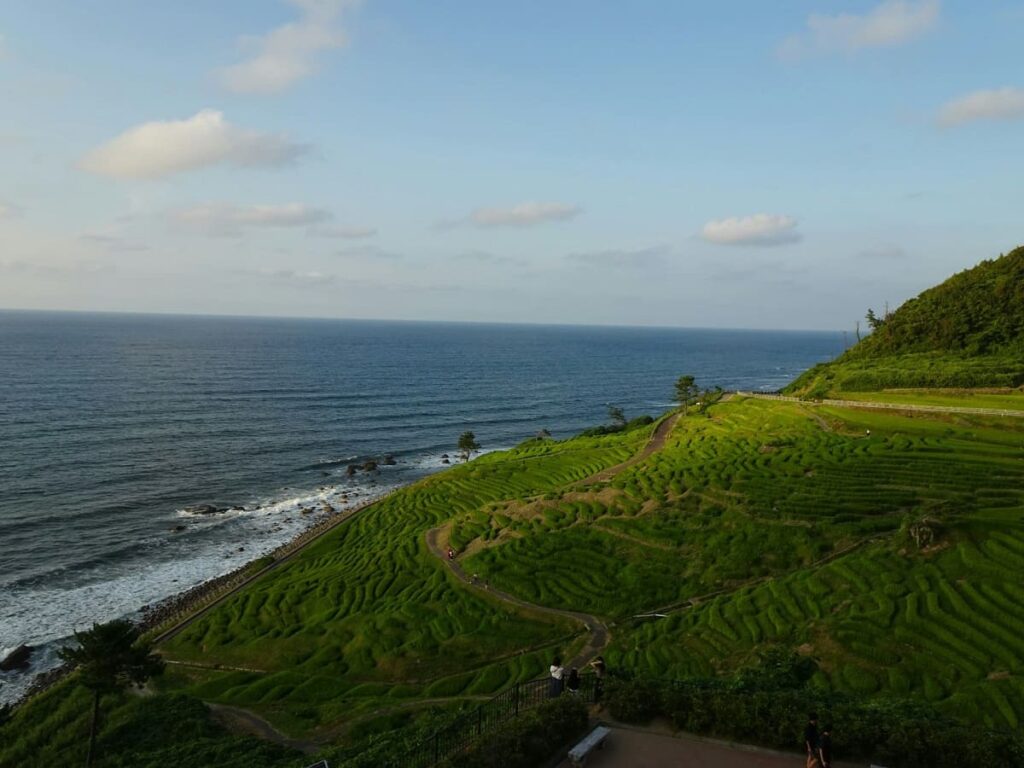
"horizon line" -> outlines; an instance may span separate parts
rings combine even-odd
[[[838,329],[782,328],[757,328],[733,326],[702,326],[607,323],[542,322],[520,321],[381,318],[305,315],[239,314],[230,313],[162,311],[66,309],[9,307],[0,307],[0,313],[94,315],[211,319],[316,321],[409,324],[507,326],[657,330],[706,331],[727,331],[793,333],[834,333],[841,336],[845,331]]]

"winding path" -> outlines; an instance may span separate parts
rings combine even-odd
[[[323,747],[315,742],[288,738],[267,721],[249,710],[222,704],[210,702],[205,702],[212,712],[217,720],[229,730],[254,736],[262,740],[278,744],[301,752],[308,755],[314,754]]]
[[[506,603],[534,612],[566,618],[581,624],[590,633],[586,644],[567,666],[582,668],[599,655],[610,642],[610,632],[606,623],[595,615],[545,606],[528,602],[502,590],[493,588],[485,583],[478,583],[467,575],[458,561],[447,557],[446,543],[442,538],[446,525],[426,531],[425,537],[426,544],[432,554],[446,564],[451,573],[462,583],[482,594],[490,595]],[[634,456],[619,464],[600,471],[581,481],[581,486],[609,480],[626,469],[639,463],[663,448],[668,436],[682,415],[676,412],[659,422],[647,443]]]
[[[426,531],[425,538],[428,548],[432,554],[446,564],[451,572],[459,581],[483,595],[488,595],[507,603],[533,612],[567,618],[583,625],[589,633],[587,644],[566,666],[582,668],[597,656],[607,645],[610,639],[609,629],[603,621],[594,615],[549,607],[530,603],[501,590],[490,587],[484,583],[476,583],[465,572],[458,562],[447,558],[446,550],[440,539],[445,527],[440,527]]]
[[[661,450],[664,446],[668,436],[675,426],[681,416],[680,412],[675,412],[659,422],[644,448],[622,463],[602,470],[581,481],[580,485],[588,485],[600,482],[606,482],[623,471],[643,461],[656,452]]]

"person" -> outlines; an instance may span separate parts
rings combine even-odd
[[[560,657],[555,656],[550,667],[549,693],[551,698],[556,698],[561,694],[563,687],[564,668],[562,667]]]
[[[570,671],[567,679],[566,686],[570,694],[575,695],[579,695],[580,683],[580,679],[578,669],[574,666]]]
[[[604,688],[604,679],[606,675],[607,669],[605,661],[602,656],[598,656],[589,663],[593,669],[595,674],[594,691],[594,701],[597,702],[601,699]]]
[[[449,560],[454,560],[455,556],[455,552],[453,548],[449,546],[447,552],[447,556]]]
[[[819,741],[819,750],[820,760],[822,768],[832,768],[832,724],[826,723],[822,729]]]
[[[806,768],[821,768],[821,764],[819,760],[820,754],[820,744],[818,728],[818,717],[816,713],[811,712],[808,717],[808,722],[804,732],[805,748],[807,757],[806,764]]]

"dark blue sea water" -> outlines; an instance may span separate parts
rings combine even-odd
[[[701,384],[754,389],[780,387],[808,366],[836,355],[841,343],[836,333],[529,326],[10,312],[0,312],[0,653],[22,642],[53,646],[77,627],[119,616],[230,569],[293,536],[316,517],[299,513],[303,507],[340,506],[343,493],[353,502],[441,468],[441,453],[452,452],[460,432],[471,429],[486,449],[509,447],[543,428],[563,437],[605,420],[607,404],[620,405],[629,417],[666,410],[676,376],[692,372]],[[346,477],[345,465],[392,453],[398,463],[373,477]],[[182,511],[198,503],[243,509],[206,517]],[[8,675],[1,698],[11,698],[21,682]],[[37,655],[36,670],[50,661],[45,653]]]

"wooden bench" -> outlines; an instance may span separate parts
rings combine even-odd
[[[570,761],[575,765],[583,765],[587,757],[596,749],[600,749],[610,733],[610,729],[603,726],[598,726],[576,745],[569,753]]]

